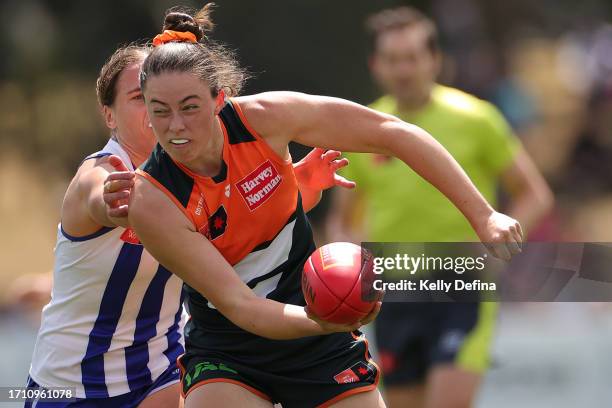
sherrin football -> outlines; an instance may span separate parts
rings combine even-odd
[[[352,324],[367,316],[381,297],[379,293],[371,293],[371,285],[367,281],[372,275],[373,260],[371,254],[357,245],[346,242],[335,242],[320,247],[308,258],[305,264],[302,277],[302,290],[309,310],[319,318],[332,323],[347,324]],[[366,301],[362,297],[362,290],[365,295]]]

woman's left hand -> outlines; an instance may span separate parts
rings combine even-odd
[[[512,258],[512,256],[521,252],[523,237],[523,233],[520,225],[518,221],[504,214],[494,211],[481,223],[480,228],[476,228],[476,232],[485,246],[493,256],[508,261]]]

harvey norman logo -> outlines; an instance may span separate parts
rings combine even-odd
[[[281,176],[271,162],[268,159],[236,184],[238,190],[244,199],[250,210],[253,211],[267,200],[279,186],[282,180]]]

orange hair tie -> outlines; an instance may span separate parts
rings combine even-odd
[[[156,35],[153,40],[153,45],[156,47],[172,41],[184,42],[188,42],[197,43],[197,38],[193,33],[189,32],[183,32],[170,30],[166,30],[161,34]]]

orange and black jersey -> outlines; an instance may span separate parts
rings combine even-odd
[[[302,268],[306,259],[315,249],[310,226],[302,208],[301,200],[291,161],[282,159],[247,123],[237,102],[230,100],[220,112],[219,118],[224,135],[223,160],[221,170],[216,177],[205,177],[194,173],[181,164],[176,162],[158,145],[138,172],[170,197],[200,233],[204,234],[232,266],[241,278],[257,295],[292,304],[304,305],[300,283]],[[193,289],[186,287],[188,294],[188,305],[194,324],[213,332],[242,331],[219,313],[209,302]]]
[[[224,132],[223,161],[221,172],[213,178],[199,176],[175,161],[158,145],[139,173],[169,196],[172,200],[228,261],[242,279],[257,295],[286,303],[300,305],[305,304],[301,289],[302,268],[307,258],[315,249],[310,225],[304,213],[291,161],[281,159],[249,125],[236,102],[231,99],[218,115]],[[223,316],[199,293],[185,284],[190,319],[185,328],[185,353],[180,359],[184,394],[206,382],[222,381],[240,385],[262,397],[289,407],[304,407],[333,402],[340,398],[375,388],[378,380],[378,368],[371,362],[366,340],[358,334],[340,333],[289,340],[270,340],[242,330]]]

